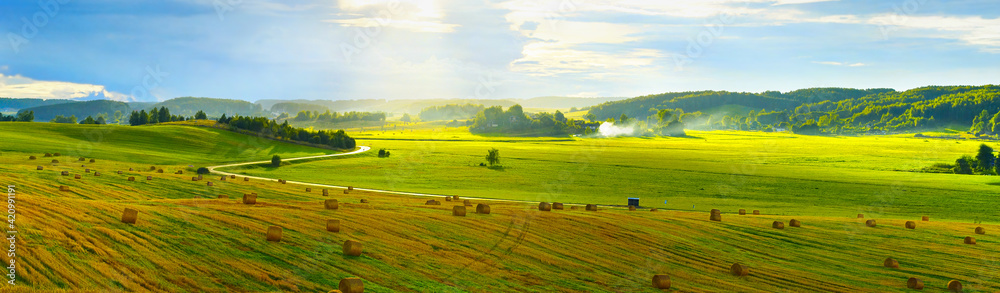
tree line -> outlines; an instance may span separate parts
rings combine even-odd
[[[27,111],[11,115],[6,115],[0,114],[0,122],[32,122],[34,119],[34,111]]]
[[[147,112],[145,110],[133,111],[129,117],[129,125],[134,126],[159,123],[195,120],[203,120],[207,119],[206,113],[200,110],[192,117],[186,117],[179,115],[172,115],[167,107],[154,108]]]
[[[386,117],[386,114],[382,112],[356,112],[354,111],[341,113],[328,111],[321,113],[314,111],[299,111],[296,116],[291,119],[294,121],[306,121],[327,122],[331,123],[357,121],[385,121]]]
[[[418,115],[422,121],[454,120],[457,119],[467,119],[475,117],[479,112],[485,109],[484,105],[468,104],[461,105],[457,104],[446,104],[448,105],[434,106],[424,108]]]
[[[486,108],[477,113],[470,128],[470,132],[477,133],[497,133],[517,135],[549,135],[588,134],[592,131],[585,121],[566,118],[564,114],[559,111],[552,113],[543,112],[529,115],[523,112],[523,108],[516,104],[505,111],[500,105]]]
[[[344,130],[320,130],[316,131],[308,129],[293,127],[289,125],[287,120],[280,124],[274,120],[264,117],[236,116],[228,117],[224,114],[216,122],[227,126],[230,130],[248,132],[253,134],[276,139],[296,141],[328,146],[333,148],[344,149],[352,149],[356,147],[356,140],[347,135]]]

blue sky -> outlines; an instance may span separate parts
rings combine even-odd
[[[346,1],[190,0],[136,1],[114,0],[45,0],[37,1],[4,1],[0,6],[0,97],[64,98],[105,97],[121,100],[160,101],[184,95],[239,99],[314,99],[527,98],[539,96],[632,96],[685,90],[784,91],[812,87],[889,87],[901,90],[928,85],[996,84],[1000,74],[1000,2],[982,0],[946,1],[922,0],[857,1],[781,0],[684,0],[662,1],[624,0],[350,0]]]

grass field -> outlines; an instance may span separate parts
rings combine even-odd
[[[111,291],[198,292],[281,291],[327,292],[342,278],[354,276],[364,279],[366,292],[658,292],[649,286],[652,274],[670,274],[674,291],[691,292],[883,292],[904,291],[907,277],[921,277],[929,292],[943,292],[948,279],[961,280],[967,292],[1000,291],[1000,241],[993,204],[996,178],[904,172],[973,152],[979,142],[891,137],[833,138],[735,132],[694,132],[686,139],[637,139],[492,138],[463,134],[460,129],[427,129],[408,133],[359,135],[359,145],[390,149],[394,156],[380,160],[373,153],[286,165],[276,169],[244,169],[240,171],[272,178],[383,189],[575,203],[624,204],[624,197],[642,196],[643,205],[668,208],[656,212],[607,207],[595,212],[569,209],[540,212],[534,204],[491,202],[491,215],[451,216],[452,201],[439,206],[424,206],[425,198],[356,191],[346,195],[337,189],[325,198],[317,187],[307,194],[305,186],[264,181],[220,180],[216,175],[194,182],[189,166],[268,159],[273,153],[286,157],[324,154],[328,151],[190,126],[113,127],[93,143],[87,133],[101,128],[82,125],[0,123],[0,181],[16,186],[18,284],[13,291],[64,289]],[[477,166],[489,147],[500,148],[505,168],[499,171]],[[340,244],[349,238],[365,243],[361,257],[343,257]],[[282,242],[265,242],[265,230],[273,224],[285,229]],[[124,207],[139,210],[139,220],[134,226],[119,222]],[[736,277],[727,273],[734,261],[750,266],[750,276]],[[795,218],[803,222],[802,228],[771,229],[771,223]],[[324,231],[326,219],[339,219],[343,225],[339,234]],[[256,205],[240,204],[240,196],[253,191],[261,195]],[[880,265],[887,256],[899,260],[901,268],[891,270]],[[723,222],[708,221],[708,209],[722,209]],[[323,210],[323,199],[339,199],[338,210]],[[62,152],[59,165],[40,155],[45,152]],[[763,215],[735,215],[738,208],[761,210]],[[978,245],[961,244],[964,236],[976,236]],[[905,220],[917,220],[917,230],[902,228]],[[987,228],[987,235],[972,234],[977,225]],[[876,228],[865,227],[862,220],[877,219]],[[76,162],[78,156],[97,159],[95,163]],[[151,164],[164,169],[165,173],[146,171]],[[931,222],[918,221],[921,215],[930,215]],[[977,216],[987,224],[971,224]]]

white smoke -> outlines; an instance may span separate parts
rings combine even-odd
[[[634,136],[636,127],[633,125],[622,126],[618,126],[613,123],[607,122],[603,122],[600,126],[598,130],[600,134],[605,137],[630,136]]]

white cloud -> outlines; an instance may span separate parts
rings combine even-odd
[[[867,66],[866,64],[862,63],[850,63],[831,61],[814,61],[811,63],[819,64],[837,66],[858,67]]]
[[[103,96],[110,99],[117,100],[128,100],[128,96],[118,93],[109,91],[102,85],[83,84],[57,81],[40,81],[18,75],[8,75],[0,74],[0,97],[23,98],[62,99],[69,99],[96,96]]]
[[[986,19],[979,16],[961,17],[937,16],[910,16],[891,14],[884,14],[869,19],[868,24],[880,25],[887,37],[898,30],[906,30],[897,33],[915,37],[926,37],[959,40],[969,45],[981,47],[983,51],[993,53],[1000,53],[1000,18]]]
[[[337,14],[338,18],[325,20],[323,22],[335,23],[347,27],[379,28],[384,27],[389,27],[420,32],[447,33],[453,32],[459,25],[446,23],[442,21],[446,14],[441,2],[434,0],[340,0],[338,4],[339,11],[344,13]]]

